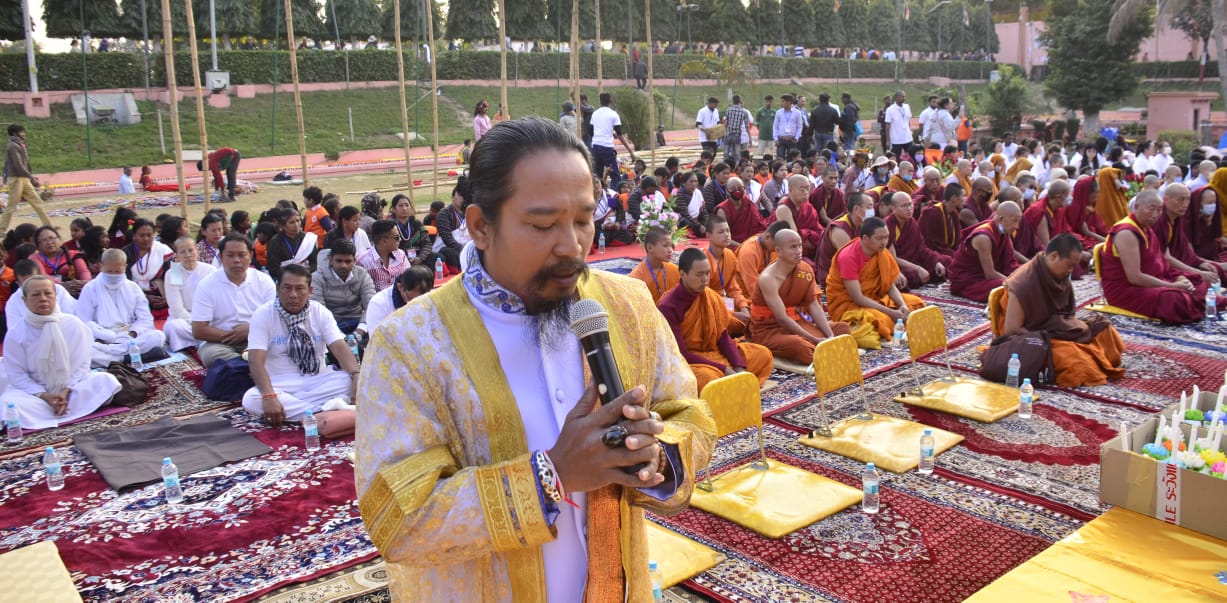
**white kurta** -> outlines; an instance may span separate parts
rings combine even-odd
[[[30,429],[45,429],[89,415],[110,401],[121,387],[114,376],[104,372],[90,372],[90,354],[82,352],[89,349],[93,339],[89,328],[76,316],[61,314],[60,329],[69,350],[83,351],[70,357],[71,376],[68,381],[70,391],[68,411],[64,416],[55,416],[51,406],[36,395],[47,391],[36,379],[34,368],[35,358],[44,327],[32,327],[25,320],[9,321],[4,343],[5,355],[3,366],[8,382],[8,388],[0,397],[0,405],[15,404],[23,427]]]
[[[169,309],[169,317],[163,327],[171,351],[178,351],[198,344],[197,340],[192,336],[191,315],[195,293],[201,280],[218,270],[213,265],[198,262],[192,271],[185,270],[177,261],[168,271],[165,278],[166,292],[166,299]]]
[[[392,314],[395,309],[392,294],[395,287],[390,287],[375,294],[370,300],[362,321],[357,328],[367,333],[371,333],[382,321]]]
[[[90,280],[83,288],[77,306],[77,316],[84,322],[93,334],[93,362],[95,367],[104,367],[113,362],[121,362],[127,359],[129,342],[134,339],[141,353],[145,354],[166,345],[166,337],[162,331],[157,330],[144,293],[137,284],[127,280],[122,281],[118,287],[109,287],[102,277]],[[134,332],[137,337],[131,338],[129,332]]]
[[[4,311],[8,323],[24,322],[24,318],[28,311],[24,298],[23,292],[19,286],[14,291],[6,303]],[[59,283],[55,284],[57,311],[67,314],[76,315],[75,309],[78,301],[65,289]]]
[[[312,338],[320,371],[314,375],[302,375],[288,353],[289,332],[272,302],[264,304],[251,315],[247,350],[263,350],[267,352],[265,367],[287,420],[300,420],[308,409],[318,413],[325,403],[334,398],[349,396],[352,382],[351,376],[343,371],[334,370],[325,364],[325,353],[328,345],[344,338],[331,312],[319,302],[311,301],[303,311],[310,313],[303,327]],[[263,415],[263,400],[258,388],[252,387],[244,395],[242,405],[248,413],[258,416]]]

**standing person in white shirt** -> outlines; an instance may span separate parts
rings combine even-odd
[[[913,134],[910,123],[912,112],[910,106],[906,104],[906,94],[900,89],[894,94],[893,103],[885,110],[884,117],[887,127],[891,152],[899,159],[913,142]]]
[[[169,317],[163,327],[171,351],[178,351],[197,345],[197,340],[192,336],[191,314],[195,295],[200,281],[217,270],[215,266],[198,261],[198,248],[189,237],[182,237],[174,242],[175,261],[165,275],[166,297],[169,309]]]
[[[245,393],[241,404],[248,413],[262,417],[272,428],[279,428],[284,420],[299,421],[307,412],[340,411],[349,415],[348,422],[352,425],[353,406],[359,366],[332,314],[323,304],[311,300],[311,272],[302,265],[289,265],[284,271],[274,300],[261,305],[251,316],[248,351],[252,380],[256,384]],[[341,367],[339,371],[325,364],[325,351],[331,352]],[[320,421],[335,419],[330,417],[320,417]]]
[[[921,130],[921,142],[926,145],[931,141],[932,125],[932,119],[938,108],[938,97],[932,95],[927,97],[927,106],[920,114],[918,120]]]
[[[937,101],[937,106],[930,115],[929,122],[928,141],[943,148],[956,141],[957,120],[951,114],[952,100],[947,97]]]
[[[708,136],[707,130],[721,124],[721,118],[718,109],[718,99],[714,97],[709,97],[705,106],[699,110],[696,116],[696,127],[699,132],[699,141],[703,149],[711,152],[714,156],[718,149],[718,139],[712,138]]]
[[[402,273],[397,279],[395,285],[375,294],[368,305],[362,322],[358,326],[354,333],[365,343],[365,339],[369,333],[395,311],[414,299],[431,291],[435,287],[434,272],[422,266],[414,266]]]
[[[208,369],[217,361],[238,358],[247,348],[251,314],[259,307],[275,298],[276,288],[270,276],[251,267],[251,242],[243,235],[231,232],[219,244],[223,268],[206,277],[198,284],[191,313],[193,337],[202,343],[197,350],[203,365]]]
[[[122,173],[118,183],[118,194],[128,194],[135,193],[135,188],[131,177],[132,167],[126,166],[122,169]]]
[[[1002,153],[1008,165],[1014,162],[1019,146],[1014,140],[1014,136],[1013,132],[1006,132],[1002,145]]]
[[[804,127],[803,112],[794,108],[795,98],[792,94],[783,94],[781,98],[782,108],[776,112],[773,124],[773,136],[776,143],[776,157],[783,161],[787,161],[787,155],[791,150],[796,148]]]
[[[633,162],[635,158],[634,152],[623,132],[620,117],[611,107],[612,98],[609,92],[599,94],[600,108],[593,113],[591,120],[593,135],[591,146],[593,173],[604,180],[608,169],[611,188],[616,185],[616,181],[621,179],[614,143],[615,136],[627,150]]]

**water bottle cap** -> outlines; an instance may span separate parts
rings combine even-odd
[[[1030,379],[1028,378],[1024,378],[1023,381],[1024,384],[1029,385],[1031,384]]]
[[[930,429],[926,429],[923,431],[923,435],[926,436],[931,436],[932,434],[932,430]]]
[[[649,560],[649,569],[650,571],[654,571],[658,569],[657,561],[653,560]]]
[[[304,416],[311,417],[313,416],[313,411],[311,410],[307,410]]]
[[[162,462],[163,465],[168,465],[172,462],[170,457],[165,457]]]
[[[46,453],[50,453],[54,452],[54,448],[52,446],[48,446],[44,449]]]
[[[13,403],[8,403],[7,406],[7,408],[11,409],[15,408],[15,404]]]
[[[869,462],[866,464],[866,468],[871,470],[875,469],[875,466],[873,462]]]
[[[1012,353],[1011,358],[1012,359],[1018,359],[1019,357],[1017,353]]]
[[[897,324],[902,324],[904,319],[901,318],[897,319]]]

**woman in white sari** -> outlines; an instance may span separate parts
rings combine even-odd
[[[127,270],[129,278],[138,285],[145,294],[153,311],[165,310],[168,306],[165,298],[164,275],[173,257],[173,252],[170,247],[154,239],[155,226],[151,221],[141,218],[134,221],[131,233],[132,242],[123,248],[127,261]]]
[[[197,345],[197,340],[192,336],[191,317],[192,305],[198,282],[216,270],[215,266],[198,261],[198,249],[190,238],[184,237],[175,241],[174,248],[175,261],[165,274],[166,298],[169,309],[169,317],[163,328],[171,351],[178,351]]]

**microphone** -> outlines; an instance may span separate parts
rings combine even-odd
[[[608,330],[609,316],[599,301],[591,299],[580,299],[570,308],[570,327],[580,340],[591,372],[595,380],[598,395],[602,404],[608,404],[624,393],[621,376],[611,347]]]

